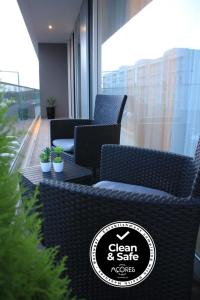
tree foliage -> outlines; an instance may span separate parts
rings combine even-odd
[[[2,95],[0,95],[0,299],[5,300],[61,300],[72,300],[69,288],[69,278],[61,276],[65,269],[65,258],[58,264],[54,263],[57,252],[56,248],[46,249],[40,246],[41,238],[41,220],[39,215],[33,208],[36,204],[36,195],[34,198],[24,202],[20,202],[21,196],[19,186],[19,178],[18,171],[10,172],[10,167],[13,156],[16,152],[16,135],[14,131],[13,121],[7,117],[7,105],[2,99]]]

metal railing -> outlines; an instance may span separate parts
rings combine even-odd
[[[0,82],[0,91],[2,94],[3,100],[5,103],[9,102],[8,110],[7,113],[8,117],[13,117],[15,120],[15,128],[17,133],[17,140],[20,144],[19,148],[19,152],[21,151],[29,133],[34,123],[40,115],[40,90],[17,85],[4,82]],[[15,165],[18,155],[14,157],[12,166]]]

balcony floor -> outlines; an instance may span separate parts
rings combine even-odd
[[[49,120],[45,119],[38,119],[32,131],[30,140],[27,147],[26,151],[24,155],[22,165],[21,163],[21,168],[24,168],[32,166],[40,164],[39,163],[39,157],[42,150],[46,147],[50,146],[49,129]]]

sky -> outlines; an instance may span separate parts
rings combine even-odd
[[[107,40],[102,46],[102,71],[108,71],[117,70],[120,66],[127,65],[134,65],[139,59],[154,59],[162,56],[164,52],[170,49],[178,47],[196,49],[200,49],[200,40],[199,36],[200,28],[200,0],[154,0],[135,16]],[[3,73],[2,70],[15,71],[19,72],[20,80],[21,85],[38,88],[39,86],[39,72],[38,59],[31,41],[22,16],[16,0],[0,0],[0,80],[17,84],[17,73]]]
[[[36,88],[39,88],[39,68],[38,59],[33,46],[28,32],[16,0],[0,0],[0,76],[0,80],[3,81],[12,83],[17,84],[17,73],[5,73],[1,71],[14,71],[19,72],[20,85]]]
[[[117,70],[120,66],[127,65],[134,65],[139,59],[155,59],[161,57],[165,51],[174,48],[181,48],[200,49],[200,0],[153,0],[142,10],[107,40],[102,46],[102,71],[110,71]]]

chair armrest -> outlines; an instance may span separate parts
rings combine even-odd
[[[146,229],[152,237],[155,243],[157,256],[156,264],[151,276],[151,284],[147,281],[148,288],[152,288],[151,293],[152,297],[149,299],[154,299],[153,289],[157,290],[155,295],[158,295],[158,279],[160,295],[164,292],[167,293],[173,289],[178,293],[188,293],[192,280],[192,268],[194,257],[194,252],[199,220],[200,210],[198,201],[187,199],[171,197],[148,196],[130,193],[112,191],[67,183],[52,182],[50,183],[41,183],[40,188],[40,199],[42,202],[43,216],[44,243],[46,247],[59,246],[59,258],[66,255],[68,256],[67,265],[68,274],[72,282],[72,287],[75,294],[79,291],[78,296],[85,299],[104,299],[103,294],[106,299],[122,299],[121,297],[117,297],[120,289],[113,289],[110,292],[110,287],[104,284],[100,284],[98,278],[91,268],[89,257],[89,251],[91,243],[94,237],[99,230],[109,223],[121,220],[133,222],[138,224]],[[140,298],[136,297],[136,299],[141,299],[145,294],[143,285],[141,285]],[[179,268],[174,268],[173,273],[171,270],[177,260],[179,263]],[[86,294],[96,290],[96,295]],[[134,299],[135,287],[131,290]],[[172,299],[168,293],[165,299]],[[129,297],[124,295],[125,299],[131,299]]]
[[[191,193],[192,185],[194,179],[195,173],[194,163],[192,158],[172,153],[126,146],[105,145],[102,149],[102,159],[101,164],[100,179],[140,185],[165,191],[176,196],[187,196]]]
[[[87,167],[91,167],[95,168],[100,165],[101,149],[103,144],[119,144],[120,138],[120,130],[121,126],[117,124],[109,125],[101,125],[97,125],[81,126],[77,126],[75,129],[75,149],[74,153],[75,157],[75,162],[78,164],[83,165]]]
[[[91,120],[87,119],[55,119],[50,121],[50,141],[52,146],[52,141],[55,139],[70,138],[74,138],[74,130],[75,126],[82,125],[90,124],[91,122]]]

